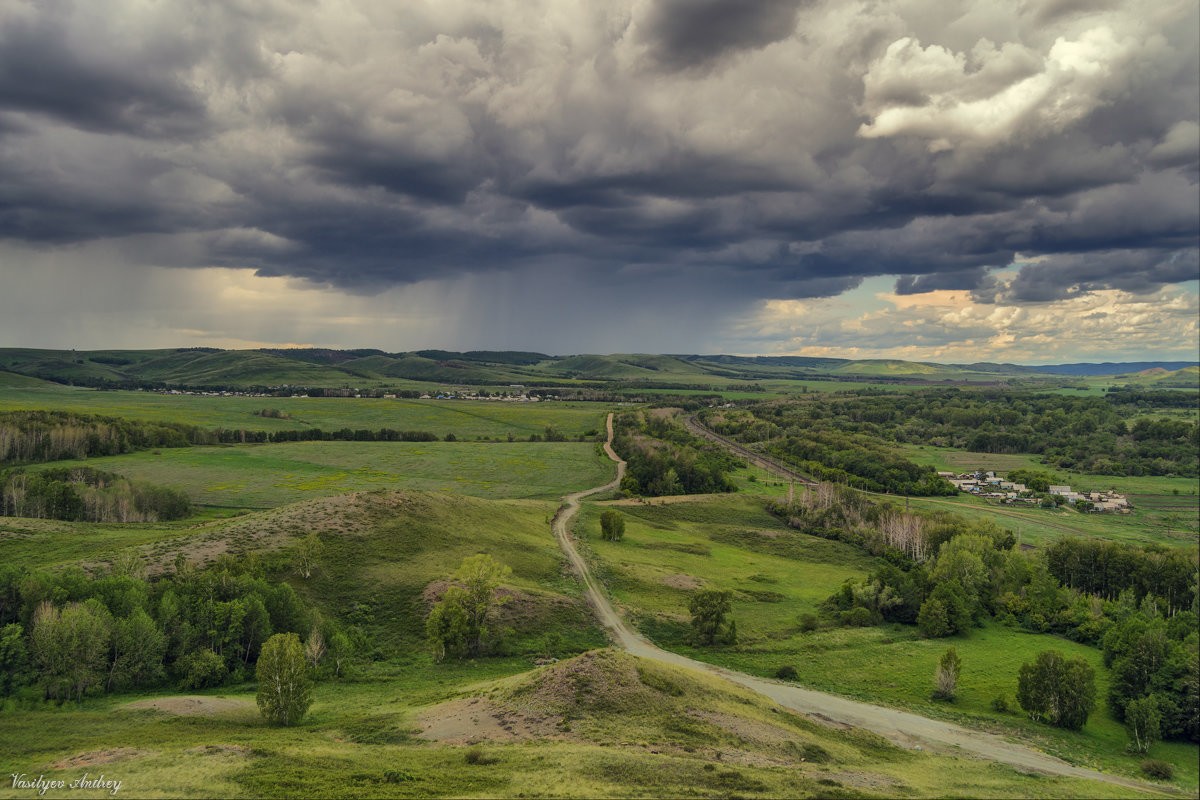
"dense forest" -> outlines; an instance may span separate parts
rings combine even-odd
[[[0,411],[0,464],[30,463],[114,455],[157,447],[183,447],[192,444],[210,443],[214,436],[194,426],[175,423],[155,423],[129,420],[116,417],[55,411]]]
[[[860,626],[894,623],[916,626],[925,637],[965,635],[988,619],[1034,632],[1055,634],[1102,648],[1114,675],[1107,701],[1111,712],[1120,721],[1131,703],[1151,704],[1159,716],[1163,737],[1200,741],[1200,636],[1197,632],[1200,591],[1197,553],[1192,550],[1062,539],[1041,553],[1017,550],[1014,537],[990,521],[972,522],[945,513],[906,513],[839,486],[824,484],[806,493],[794,504],[772,503],[768,509],[804,533],[842,540],[884,557],[887,562],[861,581],[849,581],[822,605],[833,624]]]
[[[620,488],[629,495],[653,496],[731,492],[737,489],[727,474],[744,463],[725,450],[693,436],[676,421],[672,409],[651,409],[622,412],[614,418],[614,449],[627,463],[626,473]]]
[[[889,453],[889,443],[922,444],[991,453],[1027,453],[1039,455],[1047,465],[1101,475],[1200,476],[1200,425],[1189,419],[1145,415],[1150,409],[1196,410],[1196,397],[1189,392],[1119,390],[1102,397],[1079,397],[998,390],[964,390],[951,388],[890,394],[877,390],[821,395],[803,395],[785,400],[755,403],[740,409],[713,409],[703,415],[705,423],[720,433],[748,442],[767,442],[771,452],[824,479],[840,480],[839,472],[861,479],[854,484],[873,490],[921,494],[933,486],[921,483],[919,467]]]
[[[169,521],[186,517],[191,511],[190,501],[184,492],[171,488],[131,481],[119,475],[84,467],[62,467],[30,472],[24,469],[0,470],[0,516],[11,516],[108,523]]]
[[[173,572],[152,582],[142,578],[136,565],[123,565],[104,576],[92,576],[75,567],[54,574],[0,565],[0,697],[29,684],[38,687],[45,698],[63,701],[95,693],[172,685],[189,691],[243,680],[252,675],[260,647],[273,633],[294,632],[321,646],[314,656],[344,659],[353,646],[348,634],[315,617],[288,584],[269,580],[255,560],[226,560],[204,570],[180,561]]]

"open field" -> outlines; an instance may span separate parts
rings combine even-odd
[[[836,797],[951,796],[960,797],[1128,797],[1131,791],[1093,782],[1024,774],[974,759],[899,750],[870,735],[827,727],[788,713],[761,698],[709,677],[604,651],[518,676],[531,665],[525,659],[496,659],[478,663],[433,665],[419,660],[397,662],[360,681],[321,684],[309,716],[295,729],[270,728],[257,718],[248,686],[198,695],[214,711],[185,718],[163,710],[133,710],[130,695],[99,699],[53,711],[8,711],[0,735],[5,769],[70,781],[86,771],[122,781],[121,796],[516,797],[807,796]],[[471,708],[480,720],[473,749],[460,740],[429,740],[425,720],[432,715],[452,722],[462,708]],[[155,704],[170,710],[183,698],[164,697]],[[72,791],[61,796],[100,797],[100,792]],[[28,797],[4,785],[0,797]]]
[[[378,430],[382,428],[428,431],[443,437],[451,433],[460,439],[527,437],[541,433],[550,425],[572,438],[601,426],[607,408],[600,404],[555,402],[509,403],[495,401],[374,399],[370,398],[316,398],[232,397],[158,394],[153,392],[103,391],[56,386],[52,388],[0,389],[0,411],[23,410],[56,410],[109,415],[139,420],[188,423],[200,427],[275,431],[279,430],[318,429],[332,431],[345,428]],[[256,414],[266,408],[282,411],[288,418],[263,417]]]
[[[627,516],[626,540],[619,543],[599,541],[595,507],[589,510],[576,529],[589,549],[597,574],[633,621],[660,646],[706,661],[768,678],[785,664],[796,668],[799,684],[1009,732],[1074,762],[1136,776],[1139,759],[1124,753],[1125,732],[1100,704],[1083,733],[1067,733],[1030,722],[1017,714],[999,714],[991,710],[991,700],[1003,693],[1013,704],[1018,667],[1046,648],[1084,657],[1097,671],[1098,696],[1103,698],[1108,677],[1098,650],[1059,638],[991,625],[961,637],[930,642],[905,626],[803,630],[800,621],[840,585],[839,575],[857,577],[880,563],[847,546],[780,528],[764,514],[747,513],[745,498],[733,497],[700,502],[618,506]],[[687,597],[699,586],[734,591],[733,618],[738,622],[739,644],[733,647],[695,648],[687,646]],[[949,645],[957,647],[964,662],[962,699],[952,705],[932,702],[930,695],[936,660]],[[1196,746],[1175,743],[1155,745],[1151,755],[1176,763],[1180,782],[1194,792],[1197,785]]]
[[[1135,509],[1131,514],[1083,514],[1067,509],[1044,509],[1022,506],[1005,506],[963,494],[950,498],[927,499],[913,498],[910,502],[917,507],[954,510],[967,516],[991,516],[1000,524],[1021,533],[1023,542],[1036,544],[1065,535],[1089,536],[1135,542],[1155,542],[1174,546],[1195,545],[1200,534],[1200,483],[1191,478],[1089,475],[1051,468],[1040,463],[1035,456],[975,453],[964,450],[907,445],[902,447],[903,454],[913,462],[955,472],[979,469],[992,470],[1002,474],[1015,469],[1028,468],[1050,471],[1078,491],[1115,489],[1129,497]]]
[[[148,451],[76,462],[54,462],[54,466],[83,465],[185,490],[197,505],[231,508],[268,508],[315,497],[375,489],[412,489],[453,493],[488,498],[556,498],[567,492],[601,482],[610,469],[594,442],[293,442],[259,445],[203,446]]]

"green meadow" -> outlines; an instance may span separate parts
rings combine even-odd
[[[1015,469],[1047,470],[1077,491],[1115,490],[1127,496],[1135,509],[1129,514],[1083,514],[1066,508],[1044,509],[1027,506],[1007,505],[963,494],[949,498],[927,499],[913,498],[909,501],[914,507],[955,511],[969,517],[990,516],[1003,526],[1020,533],[1024,543],[1038,545],[1065,535],[1093,537],[1142,543],[1159,543],[1171,546],[1196,545],[1200,529],[1200,482],[1192,478],[1141,476],[1113,476],[1085,474],[1047,467],[1033,455],[976,453],[961,449],[905,445],[900,448],[904,456],[916,463],[958,472],[982,469],[1004,474]]]
[[[268,727],[257,714],[250,684],[180,695],[172,692],[108,695],[53,707],[26,695],[5,702],[0,730],[0,760],[7,771],[70,780],[87,773],[121,781],[123,796],[522,797],[886,797],[899,796],[1024,797],[1123,797],[1137,794],[1108,784],[1031,775],[985,761],[900,749],[871,734],[827,726],[791,713],[719,679],[597,648],[605,644],[546,524],[554,504],[530,501],[493,501],[415,492],[358,494],[331,517],[320,499],[195,528],[193,538],[215,535],[238,554],[240,531],[255,530],[254,552],[278,538],[283,547],[307,530],[316,531],[327,549],[311,579],[290,581],[321,613],[363,625],[377,651],[373,661],[359,661],[343,679],[321,681],[309,714],[294,728]],[[421,640],[427,587],[446,578],[462,556],[488,552],[514,569],[498,625],[509,630],[499,657],[435,664]],[[687,557],[706,558],[736,568],[737,547],[720,543],[707,558],[681,549],[701,538],[772,528],[747,500],[654,507],[630,516],[629,546],[671,528],[677,535],[637,559],[649,570],[655,553],[664,554],[669,571],[695,567]],[[759,585],[781,587],[788,599],[768,604],[810,606],[839,576],[859,573],[853,553],[816,547],[802,551],[813,567],[808,586],[788,586],[788,567],[800,563],[775,554],[753,562]],[[189,536],[161,541],[171,551],[188,553]],[[99,797],[99,792],[71,791],[46,796]],[[560,662],[533,668],[537,656],[558,656]],[[4,784],[1,797],[29,796]]]
[[[629,618],[660,646],[709,662],[770,678],[783,665],[795,668],[801,685],[985,727],[1034,742],[1070,761],[1135,776],[1141,759],[1124,753],[1126,735],[1122,726],[1110,717],[1103,704],[1108,679],[1099,650],[1053,636],[1033,634],[993,624],[964,636],[934,641],[921,638],[914,627],[809,628],[802,621],[847,579],[857,579],[883,563],[850,546],[789,530],[761,510],[761,502],[737,495],[680,503],[612,505],[626,515],[626,537],[616,544],[599,538],[599,503],[586,511],[576,529],[607,589]],[[1018,667],[1048,648],[1084,658],[1096,669],[1099,705],[1082,733],[1064,732],[1028,721],[1018,711],[1002,714],[992,711],[992,700],[1003,695],[1014,709]],[[697,587],[732,590],[739,643],[730,647],[696,648],[687,645],[688,598]],[[957,648],[963,660],[960,699],[952,705],[930,699],[937,660],[949,645]],[[1159,742],[1150,755],[1175,763],[1180,782],[1194,792],[1197,786],[1196,746]]]
[[[55,466],[85,465],[135,479],[183,489],[198,506],[262,509],[311,498],[355,491],[413,489],[491,498],[553,498],[606,481],[612,467],[594,442],[299,442],[253,445],[205,446],[166,449],[76,461],[55,462]]]
[[[460,400],[422,400],[363,398],[262,397],[175,395],[133,391],[109,391],[55,386],[51,388],[0,388],[0,411],[25,410],[55,410],[108,415],[138,420],[187,423],[201,427],[273,431],[315,429],[330,431],[345,429],[384,429],[429,431],[440,437],[453,433],[459,439],[527,437],[533,434],[542,435],[549,425],[571,438],[602,428],[607,408],[600,404],[547,401],[532,403]],[[264,417],[256,413],[266,409],[279,410],[286,418]]]

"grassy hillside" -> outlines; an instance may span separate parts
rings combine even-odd
[[[428,431],[442,437],[451,433],[461,440],[482,437],[506,439],[509,435],[526,440],[532,434],[542,435],[550,425],[572,439],[591,430],[593,436],[602,428],[607,406],[596,403],[570,403],[551,401],[536,403],[512,403],[459,400],[454,401],[357,398],[228,397],[193,395],[172,395],[150,392],[89,390],[54,385],[49,388],[21,388],[0,390],[0,411],[31,410],[54,410],[101,414],[154,422],[183,422],[201,427],[276,431],[314,428],[329,431],[345,428],[377,430],[381,428]],[[278,418],[258,415],[264,408],[283,412]]]
[[[1105,784],[1024,774],[976,760],[896,749],[872,736],[827,727],[799,717],[716,679],[598,650],[521,676],[505,677],[529,665],[512,659],[457,665],[409,664],[369,680],[319,685],[314,706],[303,723],[291,729],[266,728],[254,712],[252,694],[245,689],[187,697],[108,698],[54,713],[20,711],[6,715],[0,745],[11,762],[51,778],[88,771],[122,779],[121,793],[132,796],[341,797],[881,797],[912,796],[999,797],[1123,797],[1132,793]],[[435,738],[457,725],[473,730],[468,736]],[[0,786],[0,796],[28,796]]]
[[[374,489],[413,489],[491,498],[522,498],[557,499],[566,493],[605,482],[612,474],[612,466],[593,442],[529,443],[486,442],[296,442],[278,444],[177,448],[77,461],[55,462],[52,467],[87,466],[124,475],[129,478],[183,489],[197,506],[250,509],[269,508],[310,498]]]
[[[1096,670],[1098,697],[1104,697],[1109,676],[1097,648],[994,624],[948,640],[924,640],[913,626],[807,629],[801,622],[848,577],[861,575],[885,562],[838,543],[782,529],[762,512],[754,513],[750,498],[734,496],[693,502],[617,506],[627,519],[626,539],[616,544],[599,540],[598,505],[584,515],[575,531],[587,543],[595,569],[627,616],[661,647],[767,678],[786,665],[795,668],[800,684],[875,702],[912,708],[924,714],[961,719],[968,724],[1011,733],[1076,762],[1137,776],[1140,759],[1124,752],[1126,733],[1100,704],[1081,734],[1064,732],[1036,724],[1015,713],[995,713],[990,702],[997,696],[1015,697],[1018,668],[1047,648],[1083,658]],[[694,648],[688,644],[688,597],[699,587],[731,590],[740,643],[733,647]],[[952,644],[964,660],[959,701],[952,705],[931,701],[932,678],[938,658]],[[1197,785],[1197,747],[1180,743],[1158,743],[1150,754],[1176,763],[1181,783],[1194,792]]]
[[[637,384],[641,383],[720,386],[733,382],[860,378],[889,383],[919,381],[1023,382],[1042,384],[1083,384],[1082,378],[1004,364],[950,365],[877,359],[855,360],[794,357],[745,357],[714,355],[611,354],[552,357],[537,353],[472,351],[463,353],[433,350],[410,353],[387,353],[379,350],[279,349],[224,351],[211,348],[180,348],[157,350],[70,351],[60,350],[0,349],[0,370],[66,383],[94,385],[259,386],[347,387],[360,388],[407,385],[411,382],[456,385],[568,385],[581,381]],[[1129,382],[1158,386],[1196,386],[1195,366],[1174,372],[1126,376]]]

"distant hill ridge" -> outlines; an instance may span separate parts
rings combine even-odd
[[[194,347],[173,349],[80,351],[7,348],[0,352],[0,386],[36,386],[38,380],[73,385],[124,387],[360,387],[390,385],[403,381],[461,385],[519,385],[555,387],[620,385],[647,388],[726,388],[772,380],[826,380],[915,383],[992,383],[1054,375],[1077,377],[1123,376],[1141,386],[1186,387],[1196,385],[1200,372],[1196,362],[1161,361],[1090,363],[1031,366],[989,363],[945,364],[884,359],[851,359],[793,356],[737,356],[721,354],[625,354],[553,356],[529,351],[455,351],[432,349],[391,353],[380,349],[278,348],[239,350]]]

